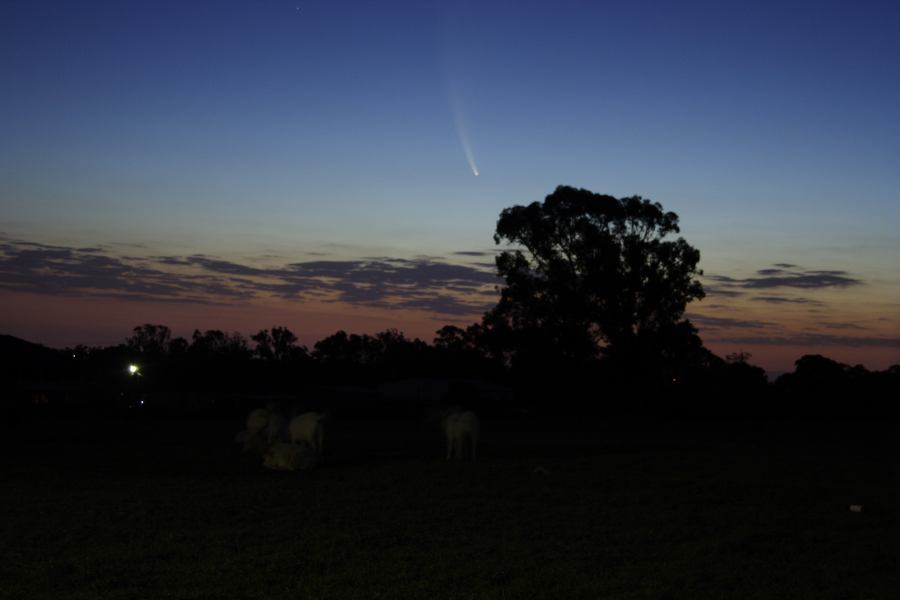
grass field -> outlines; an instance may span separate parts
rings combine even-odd
[[[755,424],[669,423],[649,427],[631,423],[602,423],[593,430],[533,433],[525,424],[487,423],[479,463],[446,463],[439,433],[412,424],[334,423],[326,439],[327,463],[314,472],[268,472],[231,443],[239,422],[87,422],[24,422],[4,437],[0,502],[0,598],[882,598],[900,598],[898,459],[895,426]],[[863,504],[862,513],[850,512],[849,504]]]

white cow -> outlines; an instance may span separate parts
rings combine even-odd
[[[451,458],[462,459],[467,453],[466,448],[468,445],[468,453],[472,460],[476,460],[479,429],[479,420],[476,414],[471,411],[454,410],[444,417],[442,423],[447,440],[447,461]]]
[[[324,430],[323,424],[325,415],[322,413],[312,412],[308,412],[295,417],[290,421],[289,428],[289,435],[291,443],[300,444],[305,444],[311,449],[317,458],[321,458],[323,450]]]
[[[246,429],[236,435],[235,441],[241,444],[244,451],[261,456],[264,456],[270,444],[269,436],[267,431],[270,420],[270,412],[266,409],[256,409],[250,412],[246,420]]]
[[[246,431],[249,436],[256,435],[266,429],[269,421],[269,410],[260,408],[252,410],[249,414],[246,421]]]

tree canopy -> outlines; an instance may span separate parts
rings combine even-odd
[[[680,237],[671,239],[679,231],[677,214],[665,211],[659,203],[635,196],[620,199],[562,185],[543,201],[504,209],[496,225],[495,242],[509,247],[496,258],[497,270],[505,282],[498,305],[485,317],[485,324],[495,332],[508,336],[515,348],[541,348],[567,360],[587,360],[602,353],[639,360],[651,346],[657,355],[668,347],[683,345],[696,334],[691,324],[682,320],[686,304],[705,295],[698,279],[700,252]]]

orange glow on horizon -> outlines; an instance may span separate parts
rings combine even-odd
[[[56,348],[82,344],[90,346],[112,345],[124,342],[134,327],[146,323],[162,324],[171,328],[174,335],[189,339],[193,331],[215,329],[231,332],[236,331],[248,337],[261,330],[275,326],[286,326],[298,336],[299,342],[311,348],[314,343],[343,329],[349,333],[374,333],[390,328],[398,329],[411,338],[417,337],[431,344],[437,330],[447,324],[464,327],[477,321],[480,316],[452,318],[423,311],[355,307],[335,302],[295,302],[273,299],[244,304],[212,305],[171,303],[129,302],[113,299],[6,293],[2,295],[5,310],[0,318],[0,332]],[[790,344],[789,337],[805,330],[799,327],[775,323],[777,315],[769,313],[770,320],[776,325],[771,329],[789,340],[774,344],[752,341],[729,341],[747,336],[747,330],[723,327],[711,330],[698,323],[700,335],[707,347],[720,356],[739,351],[751,351],[751,363],[762,367],[772,374],[792,371],[796,360],[805,354],[820,354],[849,365],[862,364],[870,370],[881,370],[900,362],[900,347],[883,346],[819,344]],[[737,310],[739,318],[748,319],[753,317]],[[720,318],[729,313],[716,312]]]

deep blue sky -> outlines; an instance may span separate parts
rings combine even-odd
[[[860,285],[814,290],[834,323],[863,324],[867,336],[900,336],[897,309],[890,309],[900,290],[897,234],[900,211],[900,2],[280,2],[0,1],[0,230],[9,240],[76,247],[140,245],[146,256],[206,254],[238,262],[303,260],[311,251],[336,258],[450,256],[453,251],[487,251],[497,214],[505,207],[540,199],[562,183],[620,196],[640,193],[681,215],[684,235],[703,253],[703,267],[711,274],[747,277],[780,261],[813,271],[843,271]],[[726,319],[738,296],[728,295],[696,308]],[[460,135],[465,136],[481,175],[471,173]],[[795,324],[822,319],[806,313],[783,318]]]

